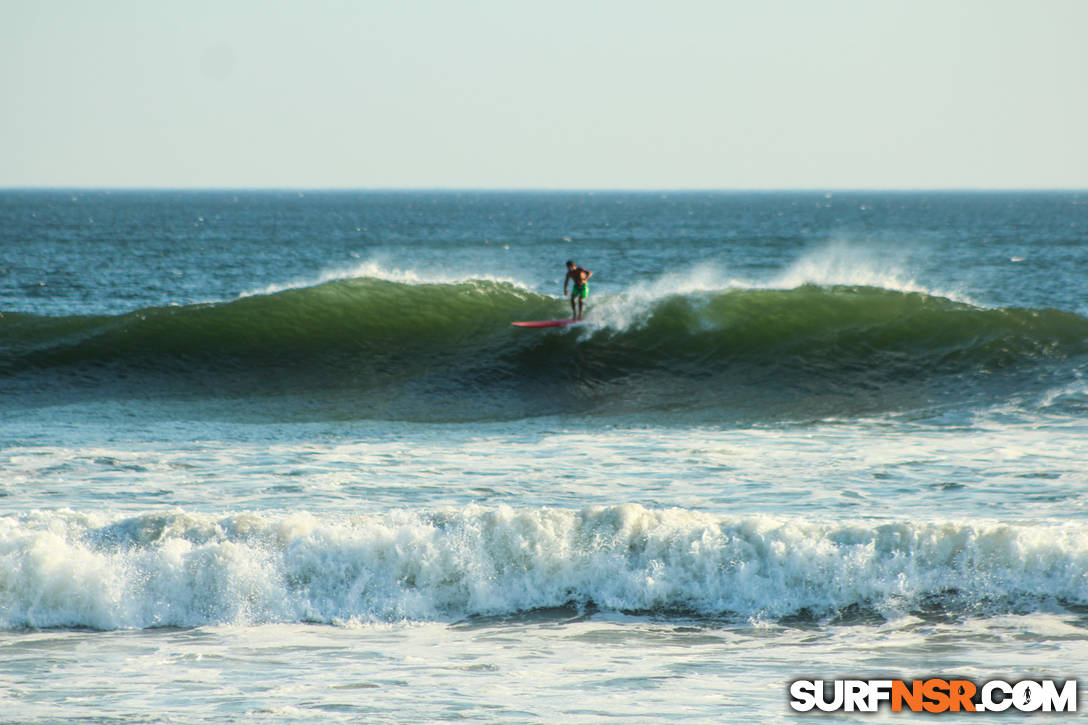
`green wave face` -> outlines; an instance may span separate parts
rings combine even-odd
[[[567,303],[506,283],[474,280],[455,284],[408,284],[375,279],[353,279],[216,304],[146,309],[115,317],[44,317],[15,314],[0,319],[0,391],[27,406],[116,397],[237,401],[253,413],[282,419],[373,418],[421,420],[482,420],[557,414],[699,415],[710,421],[844,416],[928,406],[979,396],[992,399],[1078,372],[1088,355],[1088,319],[1056,310],[984,309],[938,297],[866,287],[802,287],[790,290],[745,289],[675,295],[632,303],[620,295],[594,298],[591,317],[580,327],[532,330],[510,327],[512,321],[566,316]]]

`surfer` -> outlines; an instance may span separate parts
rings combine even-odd
[[[588,279],[594,274],[585,268],[577,266],[571,259],[566,262],[567,272],[564,281],[564,295],[566,295],[568,283],[573,281],[573,287],[570,298],[573,319],[583,319],[585,302],[588,296]]]

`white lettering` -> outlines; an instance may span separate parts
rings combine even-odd
[[[1038,710],[1042,705],[1042,688],[1037,682],[1029,680],[1025,680],[1017,683],[1013,688],[1013,701],[1017,710],[1023,712],[1032,712]]]
[[[821,711],[828,712],[833,712],[842,708],[844,700],[844,684],[842,680],[838,680],[834,681],[833,692],[833,697],[830,702],[826,700],[825,682],[821,680],[817,680],[817,706]]]
[[[791,706],[795,711],[804,712],[810,711],[816,704],[816,698],[815,694],[816,690],[815,684],[811,681],[801,680],[797,680],[791,684],[790,688],[791,702]]]
[[[972,702],[967,700],[967,693],[976,692],[975,684],[965,680],[944,681],[938,678],[911,681],[909,688],[900,687],[909,683],[902,680],[797,680],[791,683],[789,689],[791,709],[800,712],[809,712],[815,709],[825,712],[878,712],[882,703],[889,702],[894,707],[918,711],[973,710],[980,712],[1002,712],[1013,708],[1020,712],[1077,712],[1078,680],[1061,681],[1053,680],[1022,680],[1014,682],[991,680],[982,684]],[[950,693],[946,701],[938,699],[935,708],[932,694],[928,701],[916,699],[911,693],[920,691],[914,685],[921,685],[924,692],[935,691],[943,697],[946,690]],[[892,698],[896,689],[900,693]]]
[[[1055,681],[1047,680],[1042,683],[1044,695],[1044,711],[1049,712],[1053,711],[1062,712],[1077,712],[1077,680],[1069,680],[1064,683],[1061,691],[1059,693]]]
[[[1005,682],[998,680],[993,680],[985,684],[981,691],[982,704],[976,707],[978,710],[999,712],[1007,710],[1013,703],[1012,698],[1013,688]],[[1000,691],[1003,695],[1001,700],[995,701],[993,694],[996,691]]]
[[[868,712],[877,712],[881,701],[890,701],[891,697],[891,691],[893,684],[892,680],[869,680],[870,688],[868,703]]]
[[[850,712],[856,711],[865,712],[869,711],[867,704],[867,695],[869,688],[866,682],[861,680],[849,680],[844,682],[845,688],[844,699],[845,711]]]

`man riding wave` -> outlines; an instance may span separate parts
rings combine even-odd
[[[571,259],[566,262],[567,272],[564,281],[564,295],[567,294],[568,283],[573,282],[573,287],[570,298],[573,319],[583,319],[585,302],[588,296],[588,279],[592,276],[592,272],[575,264]]]

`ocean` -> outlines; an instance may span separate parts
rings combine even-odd
[[[825,722],[873,716],[800,714],[790,709],[789,683],[799,679],[1085,679],[1088,651],[1088,194],[1075,192],[417,192],[2,190],[0,195],[0,718],[5,722]],[[510,322],[569,316],[562,283],[568,258],[593,271],[585,322],[557,329],[521,329]],[[1016,718],[947,713],[942,723]]]

